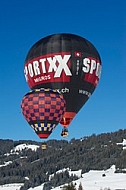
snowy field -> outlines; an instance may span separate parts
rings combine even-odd
[[[87,173],[84,174],[83,173],[81,178],[73,182],[74,183],[76,183],[77,190],[80,183],[80,181],[84,189],[85,190],[103,190],[106,188],[110,188],[110,190],[126,190],[126,174],[118,173],[114,173],[115,171],[115,166],[112,166],[110,169],[106,170],[98,171],[92,170]],[[10,184],[6,185],[0,186],[0,190],[19,190],[22,184],[13,184],[9,185]],[[28,189],[29,190],[41,190],[43,189],[43,185],[37,187]],[[61,186],[57,187],[50,190],[61,190],[63,186]],[[77,171],[73,171],[73,173],[76,173],[79,177],[80,175],[81,170]],[[70,171],[70,174],[72,174],[72,171]]]
[[[0,190],[20,190],[20,187],[24,184],[20,184],[14,183],[16,184],[10,184],[2,185],[0,186]]]
[[[111,190],[126,190],[126,173],[125,174],[121,173],[115,173],[115,166],[113,165],[110,169],[106,170],[96,171],[97,170],[92,170],[87,173],[85,173],[81,175],[81,170],[76,171],[72,171],[68,168],[57,171],[57,173],[64,172],[66,169],[69,173],[69,175],[77,175],[79,179],[75,181],[72,182],[75,184],[76,184],[76,189],[78,189],[80,182],[82,185],[84,190],[105,190],[105,188],[109,188]],[[35,145],[30,145],[22,144],[15,147],[15,148],[11,150],[11,152],[6,154],[6,155],[15,154],[19,154],[18,151],[21,151],[25,149],[31,149],[32,151],[36,151],[39,146]],[[14,183],[16,184],[12,184],[0,185],[0,190],[20,190],[20,187],[24,184],[20,184]],[[45,184],[42,184],[42,185],[37,187],[28,189],[29,190],[43,190],[43,186]],[[125,140],[124,138],[122,143],[117,143],[118,145],[122,145],[124,150],[125,148],[126,150],[126,138]],[[55,188],[50,189],[52,190],[61,190],[64,185],[63,183],[63,185]],[[12,161],[7,161],[9,162],[5,162],[2,166],[1,164],[0,167],[3,167],[7,165],[12,163]],[[53,173],[51,176],[50,174],[49,180],[53,177]],[[126,171],[126,169],[124,169],[125,171]],[[66,183],[65,185],[67,185]]]

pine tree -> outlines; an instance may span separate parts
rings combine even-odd
[[[80,183],[78,189],[79,190],[83,190],[83,188],[81,182]]]
[[[72,183],[70,183],[70,185],[69,183],[67,187],[66,184],[63,188],[63,190],[76,190],[75,185]]]

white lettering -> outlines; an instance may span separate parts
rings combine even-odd
[[[85,58],[84,60],[83,58],[83,63],[84,67],[81,69],[86,73],[88,73],[90,68],[89,63],[90,63],[90,59],[89,58]]]
[[[46,60],[45,58],[43,59],[41,59],[39,60],[41,64],[43,73],[47,73],[46,72],[45,64]]]
[[[56,91],[62,94],[65,93],[69,93],[70,89],[69,89],[65,87],[66,88],[60,89],[56,89]]]
[[[28,80],[28,75],[27,77],[28,73],[28,70],[26,66],[25,65],[24,74],[27,82]]]
[[[79,91],[79,94],[87,95],[86,96],[90,97],[91,95],[91,93],[85,90],[81,89],[79,89],[78,93]]]
[[[87,58],[84,58],[83,61],[83,65],[84,65],[82,69],[85,73],[88,73],[93,74],[95,71],[95,75],[99,78],[100,78],[101,70],[102,67],[101,66],[99,62],[97,64],[96,60]]]
[[[68,76],[72,76],[72,74],[67,64],[68,60],[70,59],[71,55],[64,55],[63,59],[61,56],[62,55],[59,55],[55,56],[57,60],[59,63],[58,67],[54,76],[54,78],[59,77],[60,77],[60,76],[62,72],[63,69],[64,71],[67,77]]]
[[[34,79],[35,84],[36,83],[41,81],[50,80],[51,79],[50,75],[46,75],[48,76],[42,76]]]
[[[56,63],[56,57],[57,56],[53,57],[53,60],[51,57],[46,59],[48,60],[48,61],[50,65],[49,68],[48,72],[52,72],[54,70],[55,72],[57,68]]]
[[[97,63],[96,76],[100,78],[101,72],[101,67],[100,63]]]
[[[39,75],[40,74],[39,63],[38,61],[33,61],[33,66],[35,74],[35,75]]]
[[[30,62],[28,65],[28,69],[30,77],[33,77],[34,75],[32,67],[32,64]]]
[[[96,61],[95,60],[91,60],[90,73],[91,74],[93,74],[93,72],[96,68]]]
[[[71,56],[72,55],[64,55],[63,57],[60,55],[54,55],[56,56],[45,58],[41,58],[43,59],[33,61],[33,63],[29,63],[27,64],[29,65],[25,66],[25,70],[24,70],[26,81],[29,73],[30,77],[33,77],[34,75],[36,76],[41,74],[42,71],[43,74],[48,72],[49,73],[53,72],[53,71],[55,72],[54,77],[55,78],[60,77],[63,70],[65,72],[66,76],[71,76],[72,74],[67,64]],[[40,66],[41,63],[41,68]]]
[[[26,80],[27,82],[29,78],[29,77],[33,77],[37,76],[39,77],[33,80],[39,81],[44,80],[48,80],[49,78],[47,77],[43,78],[41,77],[45,77],[41,75],[43,74],[47,74],[47,76],[50,76],[49,73],[54,72],[53,77],[56,78],[60,77],[62,73],[63,72],[64,72],[66,76],[73,76],[69,67],[69,63],[71,56],[72,55],[50,55],[50,58],[49,56],[44,58],[37,59],[32,62],[31,62],[26,65],[25,64],[24,72]],[[84,58],[82,61],[82,71],[85,73],[94,74],[99,78],[100,78],[101,70],[101,64],[94,59],[89,57],[90,58]],[[80,64],[79,60],[77,60],[75,74],[77,75],[79,74]]]

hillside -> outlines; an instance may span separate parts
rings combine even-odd
[[[1,139],[0,142],[0,185],[12,183],[24,183],[24,186],[21,187],[21,190],[27,190],[28,188],[37,186],[47,181],[43,189],[46,190],[50,190],[52,186],[55,187],[72,181],[78,179],[78,176],[75,174],[69,175],[68,169],[63,172],[56,172],[64,168],[69,168],[69,170],[80,170],[81,168],[81,173],[85,173],[91,170],[106,170],[115,164],[115,173],[125,173],[126,165],[126,130],[120,130],[112,133],[106,133],[98,135],[94,134],[88,137],[84,137],[80,139],[71,139],[71,141],[60,140],[51,140],[47,141],[47,149],[42,151],[40,142],[19,140],[21,141],[5,140]],[[51,174],[55,174],[51,178],[50,177]]]

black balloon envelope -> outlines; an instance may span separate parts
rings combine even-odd
[[[71,34],[54,34],[41,39],[32,46],[28,53],[26,57],[25,63],[24,70],[25,77],[28,84],[31,89],[40,88],[48,88],[56,90],[62,94],[66,102],[66,111],[60,123],[65,127],[69,127],[68,126],[74,117],[89,98],[92,94],[97,86],[100,78],[101,72],[101,61],[100,56],[98,52],[94,46],[89,41],[84,38],[77,35]]]

